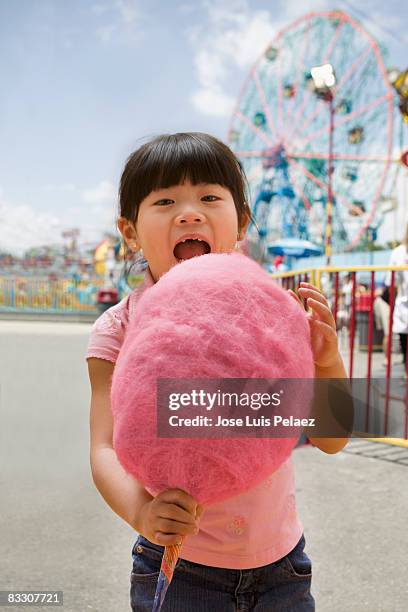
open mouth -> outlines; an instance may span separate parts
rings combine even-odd
[[[194,257],[210,253],[211,251],[211,247],[206,241],[198,239],[186,239],[186,240],[177,244],[176,245],[173,252],[175,257],[180,261],[186,260]]]

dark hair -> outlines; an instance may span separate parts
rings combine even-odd
[[[247,216],[254,223],[249,203],[249,186],[243,169],[239,161],[227,145],[213,136],[198,132],[160,135],[142,145],[128,157],[120,180],[119,195],[119,215],[136,223],[141,202],[153,191],[178,185],[188,179],[192,184],[207,183],[218,184],[230,190],[236,207],[239,229],[241,229]],[[125,265],[125,278],[127,283],[133,266],[143,269],[147,266],[146,260],[138,254],[134,254],[124,242],[124,260],[129,262],[129,266]]]
[[[144,144],[129,156],[120,180],[119,196],[120,216],[136,223],[140,203],[153,191],[178,185],[186,180],[190,180],[192,184],[207,183],[220,184],[231,192],[237,212],[239,230],[242,227],[246,216],[252,217],[248,202],[249,192],[247,181],[242,166],[228,146],[213,136],[204,133],[193,132],[161,135]]]

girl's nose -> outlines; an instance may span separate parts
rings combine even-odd
[[[177,225],[197,223],[203,223],[205,220],[205,215],[200,212],[196,210],[192,209],[188,209],[178,214],[175,220]]]

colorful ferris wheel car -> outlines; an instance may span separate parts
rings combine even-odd
[[[360,126],[358,126],[349,130],[348,135],[348,140],[349,144],[355,145],[356,144],[360,144],[364,138],[364,127]]]
[[[295,86],[292,84],[286,84],[283,89],[283,96],[286,98],[293,98],[295,95]]]
[[[352,112],[352,104],[350,100],[345,99],[341,99],[336,105],[336,106],[335,110],[337,114],[342,115],[346,115]]]
[[[404,121],[408,124],[408,70],[407,70],[398,74],[398,75],[393,83],[393,85],[399,97],[399,103],[398,105]]]

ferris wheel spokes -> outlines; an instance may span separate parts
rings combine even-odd
[[[292,159],[288,158],[289,164],[297,168],[301,173],[324,191],[324,193],[327,193],[328,185],[319,179],[300,164]],[[348,200],[343,194],[340,194],[332,188],[332,195],[334,200],[341,199],[348,211],[352,211],[355,209],[355,205]]]
[[[296,76],[294,81],[295,101],[298,92],[300,84],[302,80],[303,72],[304,59],[307,51],[309,47],[311,36],[311,22],[309,22],[307,26],[306,32],[304,36],[304,42],[298,64]],[[290,124],[290,120],[296,104],[293,103],[287,114],[287,123]]]
[[[261,151],[257,150],[252,150],[254,151],[239,151],[235,152],[235,155],[240,158],[255,158],[264,159],[265,157],[265,150]]]
[[[264,141],[267,146],[270,147],[274,145],[274,142],[269,139],[268,138],[265,132],[264,132],[258,128],[246,117],[238,110],[234,112],[236,117],[237,116],[241,121],[245,123],[252,132]]]
[[[336,96],[342,88],[352,75],[357,73],[358,68],[362,68],[367,57],[373,49],[371,44],[369,44],[358,57],[348,70],[344,74],[339,80],[339,82],[334,86],[333,91],[333,95]]]
[[[300,187],[298,183],[294,178],[295,177],[291,176],[291,180],[293,184],[295,192],[298,194],[303,203],[305,207],[308,211],[313,211],[312,203],[310,201],[306,196],[304,192]]]
[[[378,106],[388,101],[393,100],[393,96],[392,92],[388,92],[381,97],[374,100],[365,106],[351,113],[334,124],[334,130],[338,129],[338,128],[356,118],[374,109]],[[328,125],[323,127],[309,135],[306,139],[301,140],[302,145],[304,146],[320,136],[325,133],[329,133],[330,129],[330,125]]]
[[[294,160],[288,157],[288,161],[290,165],[298,169],[304,176],[308,178],[325,192],[327,192],[328,185],[320,180],[315,175],[310,172],[299,163]]]
[[[278,85],[277,89],[278,93],[277,114],[277,119],[278,131],[281,135],[284,128],[282,116],[283,115],[282,92],[282,53],[278,53],[278,59],[277,70],[278,76]]]
[[[354,154],[339,154],[335,153],[330,157],[335,161],[343,161],[358,162],[362,161],[383,163],[388,161],[388,157],[356,155]],[[288,150],[285,154],[289,162],[291,158],[295,160],[302,159],[315,159],[328,160],[330,156],[326,153],[304,152],[306,153]],[[239,151],[235,152],[235,155],[240,158],[252,158],[265,159],[267,156],[267,151],[263,150],[254,150],[250,151]],[[396,159],[391,161],[397,161]]]
[[[335,32],[328,46],[326,47],[321,64],[325,64],[330,62],[329,61],[330,57],[344,26],[346,20],[343,18],[337,27],[336,26]]]
[[[333,96],[336,97],[343,86],[346,84],[350,77],[357,73],[357,70],[363,66],[366,59],[372,50],[372,48],[369,44],[346,73],[342,76],[337,84],[333,88]],[[323,101],[322,103],[311,116],[305,118],[305,120],[298,131],[295,126],[290,135],[290,139],[291,139],[305,132],[314,120],[316,120],[325,107]]]
[[[303,95],[300,101],[300,106],[299,106],[292,123],[292,127],[289,131],[290,135],[287,138],[292,139],[295,132],[300,119],[303,115],[304,110],[311,97],[315,95],[312,91],[308,90],[304,90]],[[344,16],[341,21],[337,27],[332,37],[328,43],[322,55],[323,59],[322,64],[327,63],[329,57],[333,47],[341,31],[340,25],[342,27],[345,21]],[[311,68],[314,66],[310,66],[310,70]]]
[[[279,136],[276,130],[271,117],[270,110],[265,97],[265,93],[261,84],[256,70],[254,70],[253,75],[255,84],[261,104],[262,108],[264,111],[267,123],[270,130],[276,141],[279,141]]]
[[[339,154],[335,153],[330,157],[335,161],[354,161],[359,162],[359,161],[383,163],[388,161],[388,157],[370,156],[366,156],[350,154]],[[293,151],[286,151],[286,157],[295,159],[317,159],[328,160],[330,156],[326,153],[316,153],[310,152],[304,153]],[[245,158],[245,151],[236,155],[241,155]],[[263,152],[254,152],[258,154],[252,156],[257,157]],[[247,155],[248,157],[251,155]]]
[[[301,135],[307,128],[320,114],[325,107],[325,101],[320,101],[322,104],[318,105],[314,113],[308,118],[306,116],[305,122],[301,124],[298,130],[297,127],[299,126],[294,126],[288,138],[288,142],[295,138]]]
[[[357,234],[354,239],[346,250],[351,248],[358,243],[366,231],[368,226],[371,222],[376,214],[379,202],[384,188],[386,177],[386,173],[383,174],[373,197],[371,213],[370,214],[367,221]],[[391,162],[391,158],[389,157],[385,165],[387,171]],[[391,118],[391,125],[393,122]],[[388,146],[390,147],[391,142]]]
[[[341,89],[353,74],[356,74],[359,68],[363,66],[367,57],[373,49],[372,45],[369,44],[353,63],[351,67],[347,70],[333,88],[333,97],[336,97]],[[300,125],[299,129],[296,129],[297,122],[294,124],[295,128],[290,134],[289,139],[295,138],[297,135],[303,134],[313,121],[316,120],[324,108],[324,102],[321,103],[311,117],[306,117],[304,121]],[[324,63],[328,61],[328,57],[326,54]]]
[[[324,228],[321,219],[318,215],[316,208],[315,208],[307,197],[292,173],[290,179],[296,192],[302,201],[305,207],[305,209],[309,211],[310,215],[310,221],[315,223],[316,227],[318,231],[323,237],[324,233]]]

